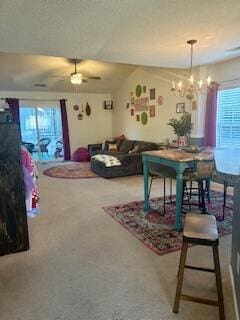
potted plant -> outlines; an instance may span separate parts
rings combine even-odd
[[[191,114],[187,112],[184,112],[180,119],[172,118],[171,118],[167,124],[168,125],[172,126],[174,130],[174,133],[177,134],[178,138],[178,145],[181,146],[186,146],[188,142],[188,136],[190,135],[193,125],[191,122]]]

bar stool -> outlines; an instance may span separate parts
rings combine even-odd
[[[162,164],[154,163],[150,162],[149,167],[150,181],[148,197],[148,201],[149,201],[151,192],[152,184],[154,179],[163,179],[163,213],[165,216],[166,210],[166,204],[171,204],[175,202],[172,199],[172,180],[177,178],[176,177],[176,173],[175,169]],[[189,181],[192,176],[192,171],[185,170],[183,177],[183,189],[182,204],[186,204],[184,202],[184,197],[186,194],[187,198],[187,203],[189,207],[189,210],[191,210],[190,202],[190,198],[187,187],[186,182]],[[170,187],[170,191],[169,202],[166,202],[166,179],[169,179],[170,182],[169,187]]]
[[[218,236],[218,232],[216,223],[216,219],[213,215],[205,214],[193,213],[189,213],[185,215],[185,220],[183,234],[183,242],[178,272],[178,280],[177,285],[174,305],[173,310],[174,313],[178,313],[179,309],[180,299],[204,304],[216,306],[219,308],[219,316],[220,320],[225,320],[224,307],[220,266],[219,259],[218,247],[219,243]],[[182,293],[182,288],[184,272],[185,268],[202,271],[215,273],[217,290],[218,299],[216,301],[197,297],[190,296]],[[207,246],[211,246],[213,250],[214,265],[214,269],[204,268],[195,266],[185,265],[187,254],[188,244],[193,244]]]

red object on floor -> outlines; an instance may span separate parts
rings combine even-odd
[[[78,162],[86,162],[90,161],[90,156],[87,148],[79,147],[81,148],[79,148],[74,152],[73,157],[73,161]]]

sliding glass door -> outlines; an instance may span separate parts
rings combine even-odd
[[[20,123],[22,138],[23,143],[31,144],[32,148],[32,153],[35,160],[45,161],[60,160],[64,158],[63,142],[62,133],[62,124],[61,117],[60,106],[31,106],[22,104],[20,107]]]

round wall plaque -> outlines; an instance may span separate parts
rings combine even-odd
[[[146,125],[148,120],[148,116],[146,112],[143,112],[141,115],[141,123],[144,125]]]
[[[137,97],[140,97],[142,92],[142,88],[141,85],[137,85],[136,88],[135,93]]]
[[[158,105],[160,105],[160,107],[163,103],[163,96],[159,96],[158,99]]]
[[[73,108],[76,112],[77,111],[79,110],[79,106],[78,105],[74,105]]]

